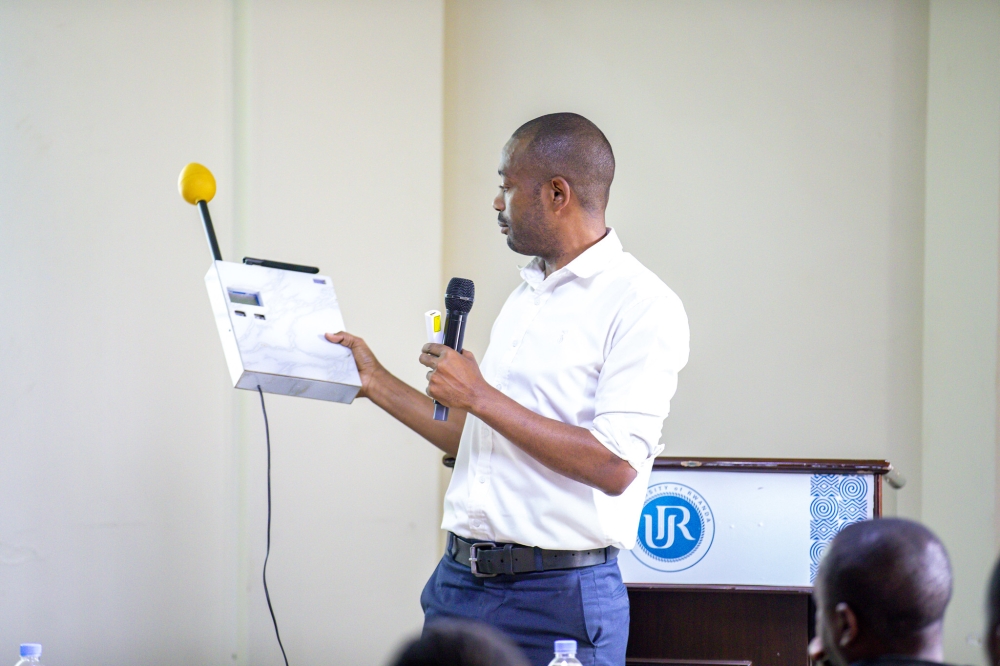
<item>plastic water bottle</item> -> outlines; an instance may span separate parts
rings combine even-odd
[[[581,666],[581,662],[576,658],[577,644],[576,640],[559,640],[554,643],[555,658],[549,664],[549,666]]]
[[[35,643],[25,643],[20,645],[20,653],[21,659],[15,666],[41,666],[39,659],[42,652],[42,645]]]

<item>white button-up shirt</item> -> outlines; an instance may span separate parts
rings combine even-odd
[[[655,275],[625,251],[613,229],[606,236],[567,265],[545,278],[543,264],[536,258],[520,271],[524,281],[509,297],[494,324],[481,368],[486,381],[521,405],[545,417],[590,430],[598,441],[637,470],[636,478],[622,495],[615,497],[550,470],[470,413],[466,420],[450,485],[445,497],[442,527],[466,538],[495,542],[510,542],[550,549],[580,550],[610,546],[629,549],[636,543],[638,521],[653,461],[663,447],[658,441],[680,371],[687,362],[689,337],[687,318],[680,299]]]

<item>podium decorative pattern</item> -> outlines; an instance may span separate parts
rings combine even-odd
[[[869,518],[868,495],[868,477],[853,475],[812,475],[810,486],[811,501],[810,508],[810,582],[814,581],[822,555],[830,541],[846,526]]]

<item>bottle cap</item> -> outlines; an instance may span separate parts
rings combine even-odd
[[[20,645],[20,657],[36,657],[41,655],[42,651],[42,645],[34,643],[25,643]]]
[[[575,654],[577,651],[577,641],[573,640],[559,640],[554,642],[554,649],[556,653],[571,653]]]

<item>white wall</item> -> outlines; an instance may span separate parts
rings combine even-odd
[[[664,430],[665,455],[889,458],[911,479],[898,498],[902,514],[920,515],[920,375],[923,164],[927,7],[924,3],[587,3],[529,2],[501,3],[449,2],[446,21],[445,273],[472,277],[479,288],[467,345],[482,353],[491,321],[519,277],[514,264],[524,261],[506,248],[491,209],[500,147],[519,124],[543,113],[570,110],[590,117],[609,137],[618,159],[608,216],[628,249],[670,285],[685,303],[691,326],[691,354]]]
[[[996,510],[997,438],[997,375],[998,259],[1000,216],[1000,3],[936,1],[931,4],[927,126],[923,414],[923,520],[949,544],[955,575],[955,592],[946,623],[946,652],[953,663],[982,663],[984,585],[997,554]]]
[[[260,586],[265,514],[263,427],[255,396],[231,391],[202,282],[210,260],[195,210],[180,200],[175,183],[181,166],[194,159],[211,167],[219,180],[219,195],[211,205],[226,259],[251,255],[319,265],[334,278],[350,328],[368,338],[385,363],[414,383],[423,375],[415,359],[423,340],[422,311],[440,303],[442,6],[431,3],[1,3],[0,14],[0,285],[7,302],[0,340],[0,621],[0,659],[15,661],[19,641],[42,641],[47,663],[275,663],[280,660]],[[351,407],[269,397],[273,450],[274,520],[268,581],[291,663],[381,663],[402,638],[420,627],[419,591],[436,561],[438,455],[363,401]],[[371,543],[387,539],[406,548],[406,558]]]

